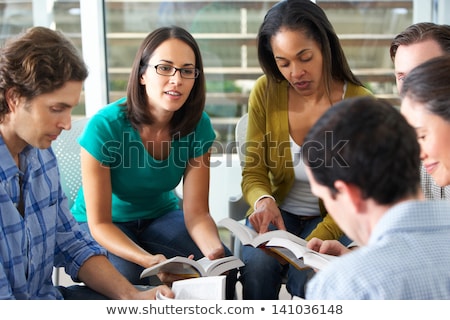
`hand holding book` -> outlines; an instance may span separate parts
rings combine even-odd
[[[218,225],[228,229],[245,245],[251,246],[262,249],[274,256],[282,263],[288,262],[299,269],[311,268],[320,269],[335,257],[330,255],[322,254],[307,248],[307,241],[285,230],[274,230],[259,234],[254,230],[239,222],[229,218],[225,218],[218,222]]]
[[[298,269],[303,269],[311,267],[315,269],[319,270],[326,266],[330,261],[336,258],[336,256],[320,253],[292,241],[288,239],[282,238],[273,238],[266,244],[266,248],[270,248],[273,252],[279,255]]]
[[[348,247],[344,246],[343,244],[336,240],[323,240],[316,238],[312,238],[308,243],[308,248],[321,253],[324,253],[335,256],[340,256],[347,253],[351,251],[352,250]],[[351,247],[354,248],[358,246],[356,246]]]

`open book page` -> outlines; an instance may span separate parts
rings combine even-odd
[[[252,240],[259,235],[258,234],[255,230],[249,228],[242,223],[230,218],[224,218],[218,222],[218,226],[221,226],[226,228],[232,232],[236,237],[238,237],[242,244],[247,245],[251,244]]]
[[[218,225],[226,228],[232,232],[239,239],[243,245],[250,245],[256,248],[257,247],[262,246],[271,239],[275,237],[289,239],[292,241],[301,245],[306,246],[306,240],[303,239],[287,231],[283,230],[275,230],[260,234],[243,224],[230,218],[224,218],[218,222]]]
[[[207,259],[209,258],[204,257],[197,261],[202,267],[205,271],[208,276],[216,276],[220,275],[229,270],[239,268],[245,265],[239,258],[233,256],[229,256],[218,259],[212,260]]]
[[[220,275],[229,270],[238,268],[244,266],[244,264],[239,258],[232,256],[225,257],[213,260],[209,260],[208,258],[204,257],[196,261],[185,257],[178,256],[166,260],[156,265],[145,269],[140,276],[142,278],[155,275],[161,272],[169,273],[178,275],[183,278],[201,277],[208,276],[215,276]]]
[[[201,276],[202,269],[200,265],[195,261],[191,259],[184,257],[177,256],[166,260],[162,262],[151,267],[147,268],[141,273],[140,278],[156,275],[160,272],[164,272],[179,275],[180,277],[189,278]]]
[[[225,290],[226,276],[212,276],[210,277],[193,278],[191,279],[181,280],[173,282],[172,286],[172,290],[175,295],[174,299],[181,300],[225,300]],[[157,292],[156,299],[159,300],[171,300],[159,292]]]
[[[303,259],[305,264],[310,266],[316,269],[320,270],[327,266],[332,260],[337,258],[339,257],[331,255],[315,252],[316,251],[313,251],[305,253]]]
[[[310,249],[306,247],[306,241],[304,246],[300,244],[292,241],[288,239],[280,238],[272,238],[265,246],[282,256],[290,263],[300,269],[306,268],[307,266],[317,269],[322,269],[330,261],[335,258],[335,256],[319,253]]]
[[[302,244],[294,243],[288,239],[282,238],[274,237],[265,245],[268,247],[281,247],[289,249],[297,259],[303,257],[303,255],[307,252],[312,250],[307,248],[306,245],[306,240],[304,245]]]
[[[281,258],[295,267],[299,270],[309,269],[310,267],[306,265],[305,264],[303,260],[296,257],[289,249],[282,247],[266,247],[267,249],[281,257]]]

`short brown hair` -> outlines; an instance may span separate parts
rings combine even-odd
[[[5,94],[9,89],[13,88],[19,96],[26,98],[28,101],[42,94],[48,93],[63,87],[66,82],[71,81],[84,81],[88,75],[88,70],[81,55],[72,42],[59,31],[55,31],[47,28],[38,26],[29,29],[13,38],[8,39],[0,52],[0,120],[4,118],[10,111],[5,98]]]
[[[393,62],[395,57],[398,47],[402,45],[406,45],[405,46],[417,43],[427,40],[435,40],[439,45],[444,52],[450,53],[450,25],[441,25],[430,22],[420,22],[422,23],[417,23],[410,26],[396,36],[391,43],[390,50],[390,56]]]

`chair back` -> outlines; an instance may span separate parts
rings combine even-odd
[[[80,151],[80,146],[77,140],[84,128],[89,118],[83,118],[81,119],[73,120],[71,130],[64,130],[57,139],[53,142],[52,147],[56,155],[61,176],[61,182],[62,188],[68,199],[69,208],[71,208],[73,203],[82,184],[81,174]]]
[[[238,154],[240,162],[241,168],[244,164],[246,134],[248,121],[248,112],[239,119],[236,125],[235,132],[235,141],[237,145]],[[229,208],[228,207],[229,217],[238,221],[244,219],[249,208],[249,206],[244,199],[240,190],[238,195],[230,197],[228,202]]]
[[[246,113],[239,119],[236,125],[235,130],[235,140],[237,144],[238,150],[239,159],[241,163],[241,167],[243,164],[245,153],[245,146],[246,136],[248,121],[248,113]]]

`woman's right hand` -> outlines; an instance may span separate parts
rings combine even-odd
[[[161,282],[166,285],[170,287],[174,281],[186,279],[186,276],[180,275],[164,272],[159,272],[157,275]],[[164,259],[159,262],[161,262],[167,259],[162,255],[154,255],[157,256],[162,256]],[[188,257],[189,259],[193,259],[194,257],[194,255],[189,255]]]
[[[156,254],[154,255],[150,255],[148,262],[148,265],[142,266],[146,268],[153,266],[166,260],[168,259],[163,255],[161,254]]]
[[[271,198],[263,198],[256,203],[256,210],[249,216],[249,220],[255,230],[259,233],[264,233],[268,231],[269,225],[271,223],[279,229],[282,230],[286,230],[280,211],[275,201]]]

